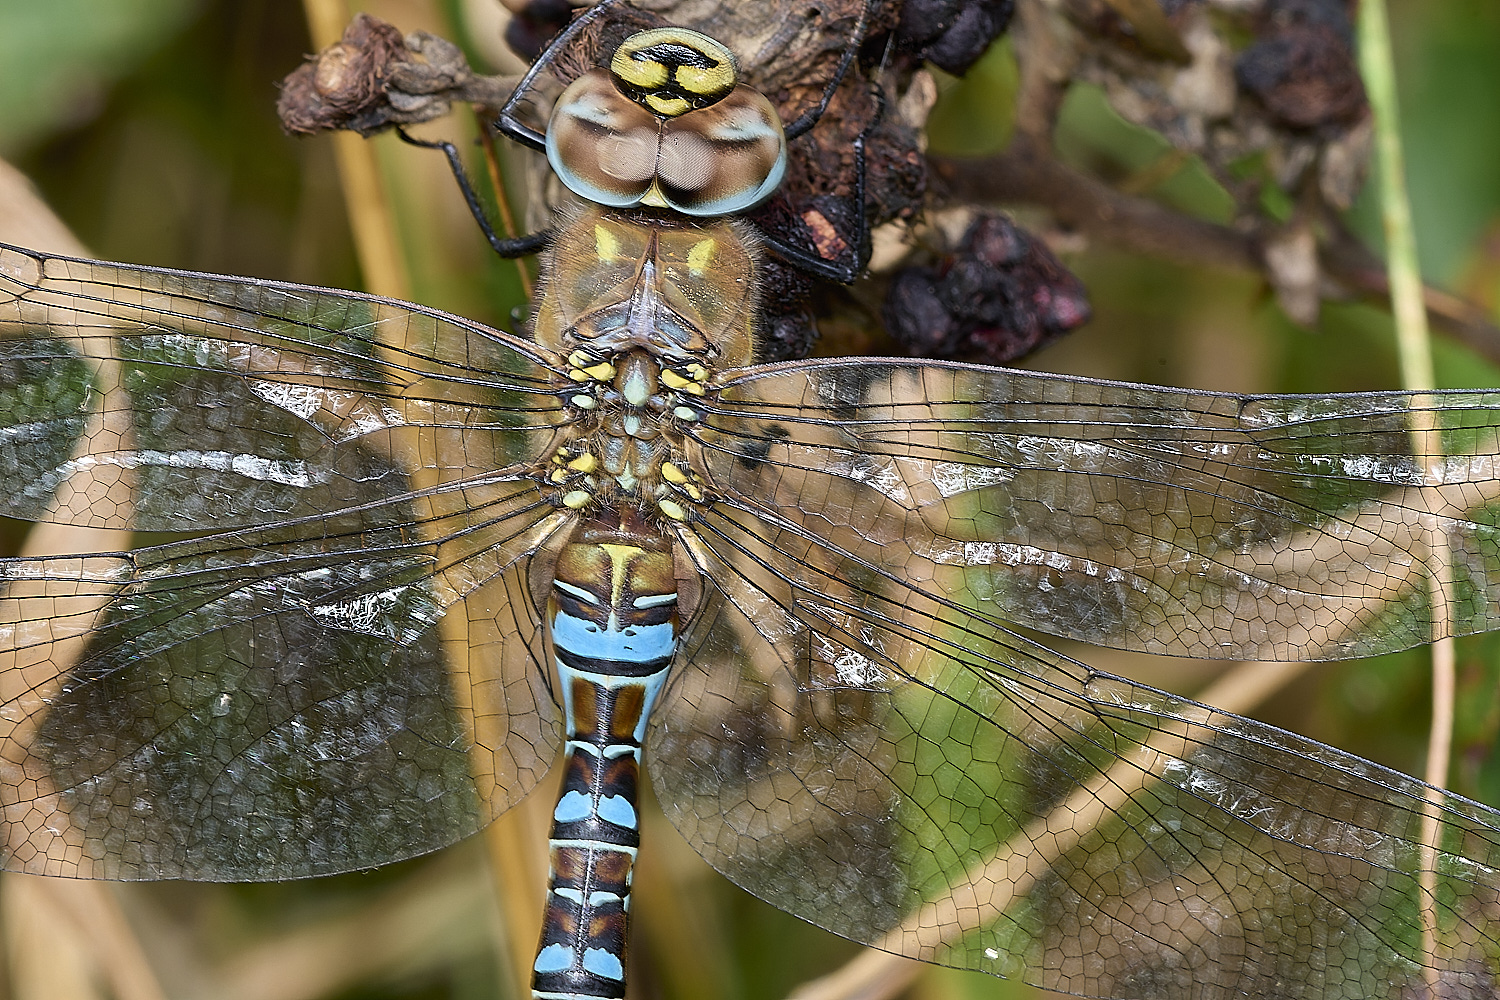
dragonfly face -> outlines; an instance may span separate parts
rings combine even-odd
[[[654,118],[658,145],[711,151],[630,182],[641,207],[582,209],[554,240],[532,340],[429,309],[346,292],[0,251],[1,514],[35,520],[194,533],[193,538],[129,552],[6,560],[0,616],[0,807],[7,869],[95,877],[285,878],[364,868],[431,850],[471,833],[533,788],[568,743],[569,771],[551,848],[557,880],[537,971],[542,991],[618,990],[635,815],[630,793],[640,749],[668,818],[714,867],[774,904],[849,937],[908,955],[1099,997],[1407,997],[1434,979],[1451,995],[1484,995],[1500,940],[1491,909],[1500,889],[1500,814],[1329,747],[1090,669],[1023,636],[1017,626],[1122,648],[1225,657],[1321,658],[1381,651],[1495,627],[1500,607],[1500,392],[1239,397],[900,358],[752,365],[755,257],[738,224],[669,207],[759,191],[776,167],[764,156],[748,181],[694,188],[686,176],[721,177],[714,130],[687,126],[713,105]],[[584,97],[566,112],[580,131],[642,120]],[[1445,454],[1413,454],[1414,411],[1442,425]],[[566,161],[582,183],[605,188],[612,161]]]

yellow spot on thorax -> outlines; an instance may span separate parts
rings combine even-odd
[[[670,369],[664,369],[661,373],[661,381],[671,389],[702,396],[706,393],[701,381],[694,381]],[[707,370],[700,365],[695,364],[688,369],[693,379],[701,380],[707,376]]]
[[[712,267],[716,256],[717,246],[716,240],[709,238],[696,242],[689,251],[687,257],[687,264],[695,276],[700,276]]]
[[[609,229],[597,223],[594,228],[597,254],[602,260],[613,261],[621,255],[621,247],[618,239]]]

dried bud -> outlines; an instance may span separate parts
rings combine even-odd
[[[882,313],[889,333],[914,356],[943,359],[960,358],[998,364],[1017,359],[1085,323],[1091,314],[1084,287],[1041,242],[1000,215],[982,215],[971,224],[957,250],[934,267],[911,267],[898,272],[892,281]]]
[[[503,79],[473,73],[459,48],[448,41],[420,31],[404,38],[395,27],[362,13],[351,22],[342,39],[306,62],[285,79],[277,108],[286,130],[297,135],[346,128],[366,136],[394,125],[412,125],[446,115],[455,100],[497,108],[509,93]]]
[[[757,362],[772,362],[805,358],[820,338],[817,322],[809,303],[812,290],[812,281],[805,272],[767,253],[757,266],[757,277],[760,284],[757,320]]]
[[[292,134],[309,134],[325,130],[352,128],[360,132],[373,131],[386,124],[381,118],[388,105],[384,87],[393,63],[405,62],[409,57],[401,34],[394,26],[362,13],[352,20],[341,40],[311,58],[284,80],[277,108],[285,129]],[[367,130],[361,123],[373,123]]]
[[[512,50],[528,62],[533,62],[551,39],[567,25],[575,11],[569,0],[531,0],[515,11],[505,30],[505,41]]]
[[[993,40],[1007,29],[1014,11],[1014,0],[908,0],[902,8],[897,30],[897,43],[947,72],[961,76],[983,55]]]
[[[1367,102],[1353,47],[1352,28],[1343,0],[1277,0],[1269,5],[1260,39],[1241,54],[1235,67],[1239,85],[1255,96],[1271,115],[1291,128],[1309,129],[1352,124],[1364,115]]]

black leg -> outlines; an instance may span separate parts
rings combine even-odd
[[[549,63],[553,52],[568,44],[579,32],[624,0],[601,0],[597,4],[576,17],[564,30],[551,41],[530,67],[519,83],[493,123],[504,136],[538,151],[545,151],[545,135],[519,120],[515,113],[524,95],[531,87],[534,80],[543,67]]]
[[[792,122],[783,127],[788,142],[809,131],[823,115],[862,45],[878,0],[866,0],[856,25],[851,44],[846,48],[835,73],[815,106],[802,114]]]
[[[868,213],[866,203],[866,141],[883,118],[884,100],[878,89],[872,94],[877,107],[870,121],[856,137],[853,144],[855,165],[852,194],[849,199],[853,231],[850,235],[847,252],[832,260],[821,256],[807,248],[792,244],[756,226],[766,248],[785,261],[823,278],[849,284],[861,276],[867,262],[870,236]]]
[[[423,148],[442,150],[445,154],[452,172],[470,211],[494,251],[503,258],[513,258],[535,254],[543,248],[552,235],[547,231],[511,238],[501,238],[493,229],[466,173],[457,148],[450,141],[435,142],[417,139],[411,136],[402,129],[397,127],[396,131],[402,140],[409,144]]]

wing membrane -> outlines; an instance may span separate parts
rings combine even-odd
[[[959,584],[947,596],[975,611],[1048,633],[1115,647],[1190,656],[1301,660],[1366,655],[1493,628],[1500,620],[1500,472],[1496,459],[1500,393],[1377,393],[1321,397],[1248,397],[1208,394],[958,365],[818,362],[761,369],[732,382],[702,434],[714,479],[734,494],[772,497],[783,517],[827,527],[841,544],[850,532],[879,533],[888,544],[880,565],[917,584],[958,573]],[[1433,457],[1439,476],[1428,481],[1428,456],[1412,455],[1411,415],[1421,409],[1442,425],[1449,457]],[[1434,615],[1428,595],[1436,538],[1445,544],[1455,580],[1447,613]]]
[[[653,782],[672,821],[717,868],[785,910],[884,949],[1090,995],[1392,997],[1417,990],[1427,962],[1460,992],[1484,988],[1481,958],[1500,949],[1485,911],[1500,897],[1500,813],[1290,734],[1086,668],[1019,636],[1014,625],[1126,648],[1207,656],[1313,658],[1383,651],[1500,625],[1500,394],[1232,397],[933,363],[856,361],[765,366],[736,374],[692,428],[712,503],[679,533],[699,576],[677,669],[650,733]],[[7,868],[115,877],[283,878],[380,864],[452,842],[516,801],[554,761],[559,732],[537,595],[572,515],[544,499],[533,478],[562,421],[554,380],[560,361],[531,344],[437,312],[348,293],[0,251],[0,470],[23,487],[0,497],[0,514],[73,523],[216,533],[135,552],[6,561],[0,612],[0,778]],[[1437,946],[1424,954],[1420,907],[1421,823],[1440,815]],[[1412,454],[1414,410],[1435,416],[1448,457]],[[1450,608],[1432,608],[1430,579],[1447,576]]]
[[[248,879],[287,878],[362,868],[429,851],[468,835],[522,796],[553,763],[559,723],[543,667],[539,621],[529,582],[531,557],[565,523],[527,478],[498,476],[465,486],[462,508],[446,515],[430,493],[385,499],[325,516],[109,555],[6,560],[4,673],[8,686],[5,731],[11,772],[4,781],[8,868],[94,877]],[[66,650],[66,640],[87,631],[91,640],[80,654]]]
[[[215,533],[126,553],[6,560],[0,600],[5,867],[36,872],[115,877],[282,878],[362,868],[431,850],[467,835],[527,792],[555,759],[558,720],[545,669],[532,563],[567,520],[540,497],[530,473],[560,419],[549,355],[529,343],[432,310],[339,291],[51,257],[0,247],[0,467],[17,487],[0,496],[0,514],[92,526]]]
[[[849,531],[850,546],[829,543],[771,504],[716,503],[695,526],[689,547],[716,592],[712,625],[688,634],[686,663],[652,732],[652,783],[671,820],[717,869],[774,904],[843,935],[907,956],[1019,978],[1050,989],[1095,996],[1404,997],[1423,989],[1422,965],[1429,964],[1460,994],[1485,988],[1483,960],[1498,944],[1487,909],[1500,893],[1500,813],[1301,737],[1090,669],[1044,649],[945,595],[961,590],[958,567],[915,585],[883,568],[883,542]],[[1427,810],[1440,814],[1445,834],[1437,860],[1440,934],[1430,957],[1421,949],[1421,823]]]
[[[197,530],[269,523],[338,509],[382,475],[396,492],[404,479],[431,486],[534,458],[548,442],[561,412],[549,381],[554,360],[536,346],[448,314],[351,292],[53,257],[0,246],[0,370],[11,389],[0,397],[0,472],[19,487],[0,496],[0,515],[94,526],[165,530]],[[81,493],[72,480],[86,471],[91,488]]]

